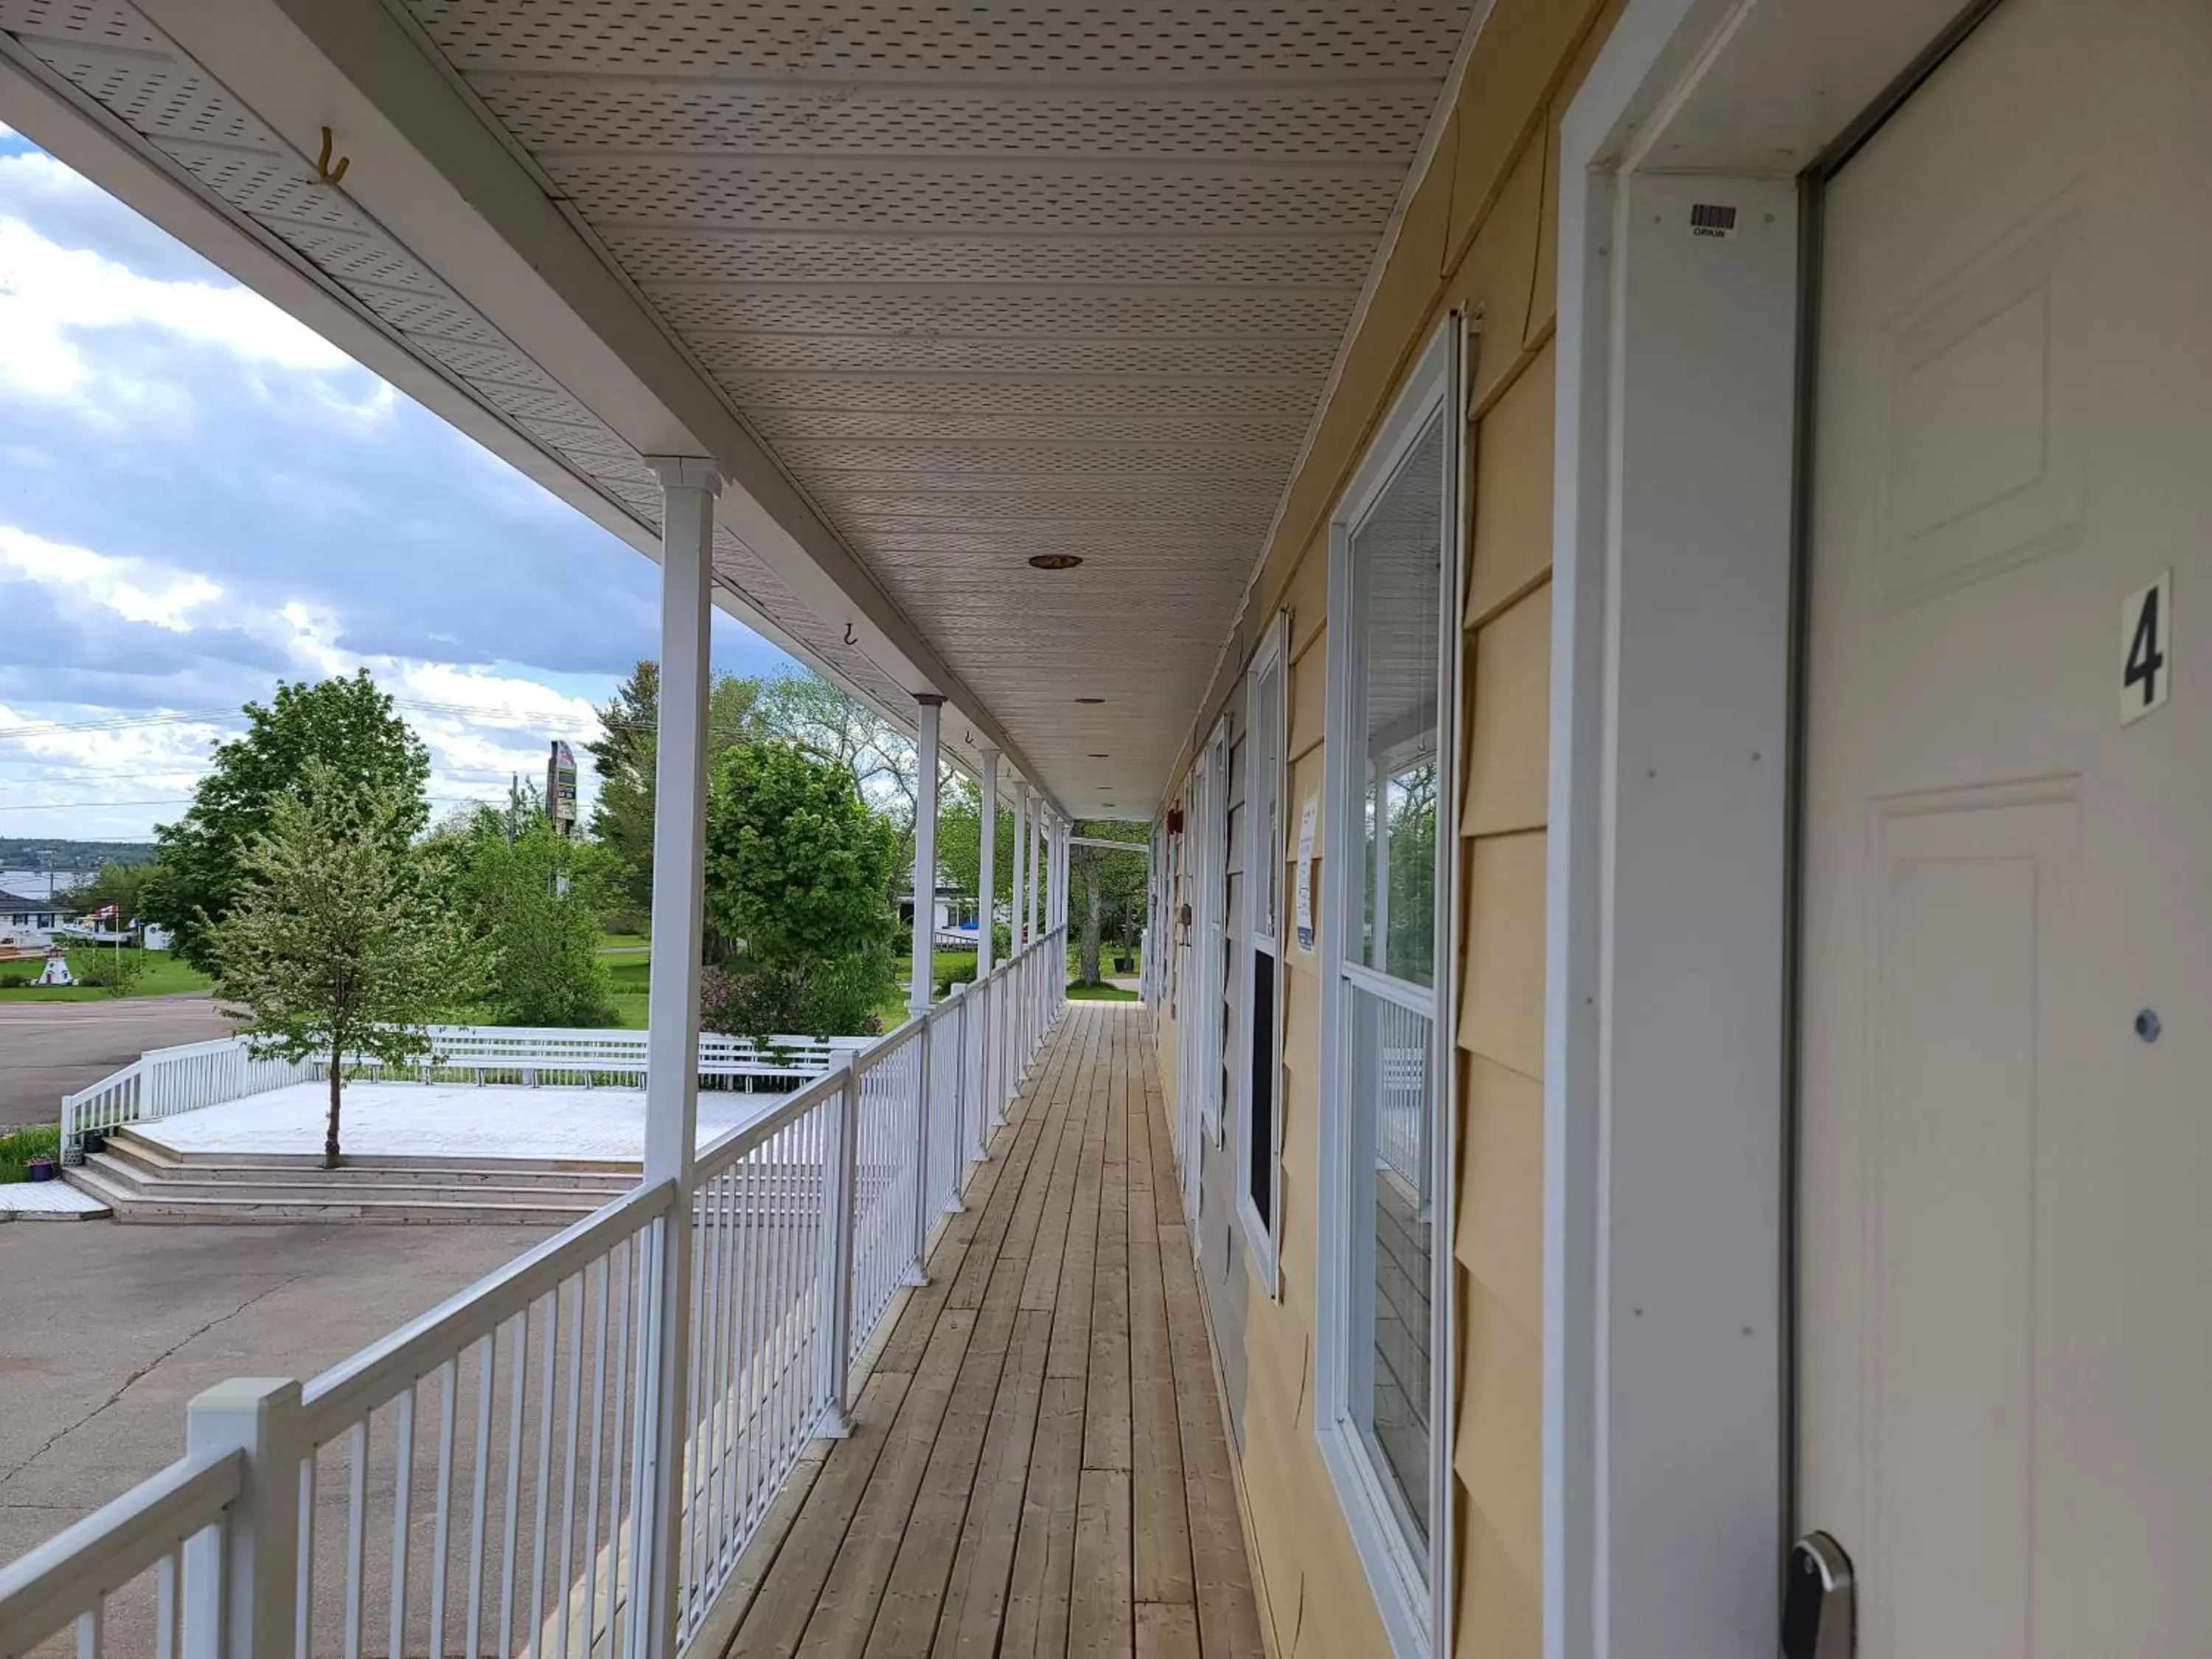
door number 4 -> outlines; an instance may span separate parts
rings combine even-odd
[[[2121,720],[2124,726],[2163,706],[2169,695],[2171,674],[2172,604],[2172,572],[2168,568],[2154,583],[2133,593],[2124,601],[2121,633],[2122,653]]]

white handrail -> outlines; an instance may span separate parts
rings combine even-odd
[[[688,1196],[674,1181],[639,1187],[307,1383],[237,1379],[193,1402],[191,1455],[0,1572],[0,1659],[79,1617],[81,1650],[97,1652],[103,1599],[151,1565],[162,1571],[161,1618],[198,1632],[226,1631],[228,1654],[343,1650],[594,1653],[604,1644],[648,1659],[660,1621],[632,1587],[665,1582],[681,1644],[694,1636],[811,1437],[842,1431],[871,1343],[894,1314],[900,1286],[919,1284],[933,1231],[949,1212],[1065,1000],[1065,928],[1034,939],[995,971],[865,1047],[812,1045],[823,1070],[697,1154]],[[687,1319],[689,1379],[678,1468],[662,1467],[658,1370],[663,1310]],[[235,1065],[236,1044],[222,1041],[145,1056],[100,1085],[137,1110],[148,1074],[170,1061],[205,1073]],[[681,1496],[677,1571],[647,1573],[648,1516]],[[343,1466],[346,1504],[336,1539],[317,1540],[315,1494],[324,1459]],[[504,1068],[533,1036],[495,1030],[477,1051]],[[428,1607],[413,1601],[410,1551],[429,1548]],[[690,1259],[684,1296],[663,1295],[669,1263]],[[370,1607],[370,1570],[388,1569],[388,1607]],[[574,1065],[575,1032],[537,1051]],[[340,1639],[325,1644],[315,1620],[342,1617]],[[416,1522],[426,1505],[433,1523],[425,1546]],[[435,1454],[417,1443],[418,1413]]]
[[[173,1617],[177,1561],[187,1540],[216,1524],[244,1489],[245,1458],[235,1451],[179,1459],[0,1570],[0,1659],[15,1659],[73,1620],[90,1621],[89,1630],[81,1626],[80,1653],[98,1651],[104,1601],[149,1568],[163,1564],[170,1589],[168,1613]]]

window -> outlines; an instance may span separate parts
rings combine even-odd
[[[1449,719],[1455,689],[1459,433],[1448,393],[1455,379],[1455,324],[1432,343],[1343,500],[1331,529],[1327,811],[1321,917],[1323,985],[1322,1199],[1318,1435],[1398,1653],[1425,1656],[1439,1650],[1448,1480],[1449,1145],[1441,1081],[1449,1050],[1446,958],[1453,740]]]
[[[1242,955],[1244,972],[1237,1122],[1238,1211],[1268,1293],[1278,1291],[1280,1144],[1278,1097],[1282,1050],[1280,1000],[1282,890],[1285,862],[1283,809],[1286,708],[1285,618],[1279,613],[1264,636],[1246,677],[1245,769],[1243,818],[1247,834],[1245,883],[1250,915]]]

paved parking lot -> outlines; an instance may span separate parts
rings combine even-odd
[[[226,1036],[231,1028],[206,994],[201,993],[82,1002],[0,1001],[0,1129],[57,1121],[61,1096],[94,1083],[136,1059],[146,1049]]]
[[[550,1230],[527,1227],[170,1226],[20,1222],[0,1226],[0,1560],[9,1560],[170,1462],[182,1451],[185,1403],[201,1389],[234,1375],[311,1376],[531,1247]]]

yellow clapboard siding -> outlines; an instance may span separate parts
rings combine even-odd
[[[1530,1583],[1541,1582],[1541,1370],[1540,1339],[1477,1279],[1466,1283],[1460,1323],[1465,1364],[1453,1466],[1471,1501],[1496,1534],[1505,1554]]]
[[[1524,591],[1548,568],[1551,560],[1555,389],[1555,349],[1548,343],[1486,413],[1482,422],[1475,465],[1476,491],[1474,549],[1470,562],[1467,623],[1478,627],[1499,606]]]
[[[1267,611],[1287,610],[1291,613],[1287,643],[1293,659],[1312,647],[1325,619],[1328,587],[1328,548],[1326,533],[1316,533],[1299,551],[1296,562],[1278,593],[1271,593]]]
[[[1528,1329],[1540,1330],[1542,1321],[1543,1103],[1541,1084],[1480,1055],[1467,1055],[1462,1116],[1461,1173],[1455,1219],[1456,1259]]]
[[[1326,685],[1327,680],[1325,638],[1316,637],[1291,664],[1289,686],[1290,702],[1287,756],[1295,763],[1311,758],[1316,763],[1311,769],[1314,787],[1319,785],[1318,752],[1325,737],[1327,720]],[[1290,817],[1290,846],[1295,850],[1296,811]]]
[[[1466,977],[1459,1028],[1459,1045],[1540,1081],[1542,1075],[1546,833],[1540,830],[1477,839],[1471,845]]]
[[[1507,1553],[1481,1510],[1471,1504],[1461,1526],[1460,1589],[1455,1650],[1461,1659],[1539,1659],[1542,1650],[1540,1586],[1527,1579]]]
[[[1544,827],[1547,814],[1551,590],[1547,581],[1475,631],[1472,652],[1471,726],[1462,834],[1480,836]]]

